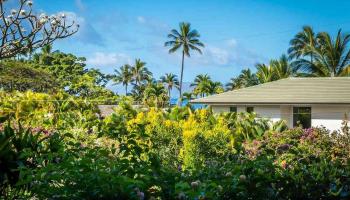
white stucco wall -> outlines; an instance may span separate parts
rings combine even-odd
[[[218,105],[215,105],[211,106],[211,107],[214,113],[216,113],[229,112],[230,110],[230,106],[222,106]]]
[[[347,115],[349,121],[349,115],[350,107],[348,106],[334,106],[330,105],[318,106],[314,105],[316,106],[311,106],[312,108],[312,126],[315,127],[319,126],[323,126],[332,131],[340,130],[341,126],[342,128],[342,123],[345,118],[345,115]]]
[[[246,112],[246,108],[249,107],[254,107],[254,111],[258,116],[259,117],[269,118],[273,121],[278,121],[281,119],[280,106],[248,106],[236,105],[238,106],[232,105],[233,106],[225,105],[213,105],[211,106],[212,108],[214,113],[227,112],[228,112],[230,111],[230,107],[237,107],[237,112]]]
[[[311,123],[312,127],[316,127],[323,126],[332,131],[338,130],[342,127],[342,123],[345,118],[346,113],[349,121],[350,117],[350,105],[343,105],[339,106],[329,105],[307,105],[309,106],[301,105],[294,105],[295,106],[300,106],[311,107],[312,112],[311,116],[312,120]],[[293,105],[272,105],[270,106],[254,105],[254,112],[260,117],[270,118],[273,121],[278,121],[282,119],[286,121],[289,127],[293,127]],[[219,105],[221,106],[212,105],[213,111],[217,113],[218,112],[230,112],[230,105]],[[252,107],[249,105],[246,106],[242,105],[237,106],[237,112],[245,112],[247,107]]]
[[[259,117],[268,118],[274,122],[281,120],[281,111],[280,106],[256,106],[254,107],[254,111],[258,116]]]

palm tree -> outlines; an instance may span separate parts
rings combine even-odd
[[[242,80],[238,78],[234,77],[232,78],[231,78],[229,82],[226,85],[226,90],[229,91],[237,89],[245,88],[244,87]]]
[[[179,26],[179,31],[175,29],[171,30],[170,34],[168,34],[169,41],[165,42],[165,47],[170,47],[169,52],[169,53],[173,53],[179,50],[179,48],[182,52],[182,62],[181,69],[180,84],[179,93],[180,91],[179,105],[181,105],[182,88],[183,80],[184,62],[185,56],[190,57],[190,52],[191,50],[199,52],[201,54],[202,52],[200,47],[204,47],[204,45],[199,39],[200,35],[197,30],[191,30],[191,26],[190,23],[181,22]]]
[[[313,30],[310,26],[304,26],[302,31],[296,34],[295,36],[290,42],[291,47],[288,49],[289,57],[292,59],[296,58],[297,59],[301,57],[310,56],[310,61],[312,64],[313,60],[313,56],[314,50],[317,46],[317,43],[314,31]]]
[[[261,83],[265,83],[270,82],[274,80],[274,71],[272,67],[264,64],[257,64],[256,67],[257,69],[256,76],[260,84]]]
[[[182,100],[186,100],[184,101],[190,102],[194,97],[193,98],[193,93],[189,92],[185,92],[184,94],[183,92]]]
[[[235,78],[231,78],[230,82],[226,84],[226,89],[228,90],[232,90],[239,89],[256,85],[259,83],[258,80],[257,76],[253,73],[252,73],[250,69],[246,69],[242,70],[239,76]]]
[[[204,75],[202,74],[198,75],[197,75],[193,83],[190,84],[191,87],[194,87],[193,92],[194,90],[194,94],[200,94],[203,98],[204,96],[204,95],[208,93],[207,88],[208,90],[208,85],[211,81],[212,83],[210,76],[207,74]]]
[[[315,48],[313,53],[314,57],[314,61],[312,62],[306,59],[300,59],[295,62],[295,66],[300,70],[307,73],[311,76],[325,77],[342,76],[350,76],[350,50],[348,46],[350,39],[350,34],[343,35],[340,29],[333,40],[328,33],[324,32],[318,33],[317,36],[318,48]]]
[[[171,97],[171,90],[174,88],[172,87],[179,88],[179,82],[177,76],[177,75],[170,73],[166,73],[165,76],[163,76],[160,78],[162,83],[167,85],[168,95],[170,99]]]
[[[167,92],[162,83],[154,83],[149,85],[145,88],[144,95],[144,103],[149,106],[162,107],[166,106],[165,105],[165,102],[167,102],[169,97],[167,96]]]
[[[149,79],[152,75],[152,73],[147,69],[146,64],[146,63],[141,61],[140,59],[136,59],[135,62],[134,66],[131,67],[131,70],[133,81],[135,81],[135,85],[138,86],[140,86],[141,83],[146,80],[150,80]]]
[[[201,75],[197,75],[195,78],[194,82],[190,84],[191,87],[195,87],[200,85],[201,84],[205,82],[207,82],[211,81],[211,77],[207,74],[199,74]]]
[[[221,82],[216,82],[210,81],[207,85],[208,90],[207,88],[207,90],[208,94],[212,95],[213,94],[218,94],[224,92],[223,86]]]
[[[274,80],[277,80],[286,78],[291,77],[296,75],[296,68],[294,68],[289,64],[288,59],[286,55],[282,55],[279,60],[272,60],[270,61],[270,65],[273,71],[274,77],[275,75]]]
[[[258,83],[258,81],[256,75],[253,73],[252,73],[250,69],[245,69],[241,71],[241,73],[238,78],[242,80],[241,81],[244,87],[251,87],[249,86],[257,85]]]
[[[116,75],[114,79],[113,80],[116,84],[120,84],[120,83],[124,85],[125,87],[125,95],[129,94],[128,93],[128,86],[132,81],[131,65],[126,64],[122,66],[121,66],[119,70],[115,70]]]

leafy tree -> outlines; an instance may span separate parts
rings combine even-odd
[[[61,85],[62,89],[63,88],[69,87],[70,83],[78,76],[83,75],[89,70],[85,69],[86,65],[85,63],[86,59],[81,57],[74,56],[76,55],[63,53],[63,52],[56,51],[50,54],[46,53],[39,53],[35,55],[31,63],[35,68],[39,68],[44,69],[50,71]]]
[[[69,94],[78,96],[84,98],[96,99],[102,96],[103,97],[113,97],[114,95],[113,91],[108,90],[103,86],[96,84],[97,80],[96,81],[96,77],[92,76],[87,73],[83,75],[76,77],[71,83],[67,91]]]
[[[170,99],[171,97],[171,91],[174,87],[178,89],[179,87],[179,82],[177,76],[177,75],[170,73],[166,73],[165,75],[160,78],[161,82],[166,85],[168,91],[168,95]]]
[[[47,70],[41,69],[36,69],[32,67],[25,63],[17,61],[7,61],[0,63],[0,87],[6,91],[12,91],[17,90],[23,92],[27,90],[31,90],[37,92],[51,92],[59,88],[59,84],[51,74]]]
[[[182,63],[181,67],[180,86],[179,90],[180,92],[179,105],[181,105],[182,89],[183,80],[184,62],[185,56],[190,57],[190,52],[191,50],[196,51],[200,53],[202,53],[201,48],[205,46],[204,45],[199,39],[200,35],[197,30],[192,30],[191,27],[190,23],[181,22],[179,26],[179,31],[175,29],[171,30],[170,34],[168,34],[169,41],[165,42],[165,47],[170,47],[169,52],[169,53],[173,53],[179,50],[180,49],[182,53]]]
[[[122,66],[121,66],[119,70],[115,70],[116,75],[114,79],[113,80],[116,84],[120,84],[120,83],[124,85],[125,87],[125,95],[129,94],[128,93],[128,85],[131,84],[132,80],[132,77],[131,66],[127,64],[126,64]]]
[[[7,7],[8,3],[6,0],[2,0],[0,3],[0,29],[1,33],[0,42],[0,60],[6,58],[11,58],[21,54],[25,54],[39,48],[52,43],[56,40],[66,38],[76,33],[79,26],[69,18],[68,20],[66,15],[62,13],[55,15],[49,16],[43,13],[39,15],[35,14],[33,10],[33,1],[29,0],[22,0],[18,1],[18,9],[11,9]]]
[[[88,70],[85,74],[89,74],[88,75],[95,78],[95,84],[103,87],[107,87],[106,86],[109,82],[111,80],[115,77],[114,75],[106,74],[102,73],[99,69],[92,68]]]

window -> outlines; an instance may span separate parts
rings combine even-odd
[[[294,127],[298,126],[302,126],[302,128],[310,128],[311,126],[311,107],[294,107],[293,110],[293,125]]]
[[[237,107],[230,107],[230,112],[235,112],[236,114],[237,110]]]
[[[254,107],[247,107],[246,110],[246,112],[251,113],[255,112],[254,111]]]

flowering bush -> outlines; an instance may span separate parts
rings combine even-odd
[[[11,121],[11,130],[17,130],[22,122],[30,134],[26,139],[39,137],[31,142],[10,146],[18,153],[16,159],[24,164],[12,166],[10,172],[17,172],[15,178],[8,179],[9,175],[2,175],[2,196],[14,199],[45,198],[62,199],[348,199],[350,195],[350,182],[349,155],[350,138],[346,126],[342,134],[332,134],[321,128],[304,129],[298,128],[287,130],[283,122],[273,123],[265,119],[257,119],[254,114],[241,113],[235,114],[230,113],[215,115],[209,109],[195,110],[184,108],[163,109],[151,108],[144,110],[133,109],[128,99],[124,99],[112,115],[100,120],[94,114],[95,105],[65,100],[67,98],[31,93],[27,93],[25,97],[20,94],[14,94],[27,101],[18,104],[12,103],[11,95],[5,93],[7,100],[1,99],[0,107],[8,113],[2,112],[3,121]],[[44,123],[45,112],[52,113],[54,120],[50,123]],[[0,144],[0,156],[10,155],[2,148],[6,146]],[[53,100],[46,103],[29,100],[38,98]],[[8,162],[15,163],[10,159],[1,156],[1,164]],[[0,128],[0,133],[10,128],[2,124]],[[11,138],[20,133],[12,132],[6,137]],[[7,139],[0,138],[1,142],[6,144]],[[49,137],[51,138],[43,141],[39,139]]]

